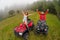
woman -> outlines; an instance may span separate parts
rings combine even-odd
[[[27,23],[28,17],[28,12],[26,11],[22,11],[24,17],[23,18],[23,23],[25,23],[28,29],[28,21]]]

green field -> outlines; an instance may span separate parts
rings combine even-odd
[[[0,22],[0,40],[24,40],[21,38],[19,38],[14,35],[14,30],[15,26],[18,26],[21,22],[22,24],[22,18],[23,18],[21,14],[18,14],[14,16],[6,19]],[[56,16],[52,14],[47,14],[47,23],[49,27],[48,34],[47,36],[41,35],[35,35],[33,31],[31,31],[29,36],[28,40],[60,40],[60,22]],[[35,25],[36,25],[37,22],[39,18],[38,14],[35,12],[30,12],[30,13],[34,14],[28,17],[33,20]]]

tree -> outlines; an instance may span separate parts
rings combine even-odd
[[[57,17],[59,18],[60,21],[60,0],[54,0],[53,3],[55,7],[57,13]]]
[[[10,10],[9,13],[10,16],[13,16],[15,12],[14,10]]]
[[[17,9],[17,13],[20,13],[19,9],[18,11]]]

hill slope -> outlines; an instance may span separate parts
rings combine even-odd
[[[0,22],[0,40],[22,40],[22,38],[19,38],[14,35],[14,27],[19,25],[22,21],[22,15],[19,15],[19,14],[15,16],[4,20]],[[47,36],[46,37],[42,35],[35,35],[33,31],[31,31],[28,39],[31,40],[60,40],[60,23],[56,16],[51,14],[48,14],[47,17],[47,23],[49,27],[49,31]],[[29,17],[29,18],[33,20],[35,24],[35,26],[39,18],[38,14],[35,12],[31,12],[34,14]]]

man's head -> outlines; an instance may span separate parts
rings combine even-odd
[[[44,14],[43,10],[41,13],[42,14]]]

